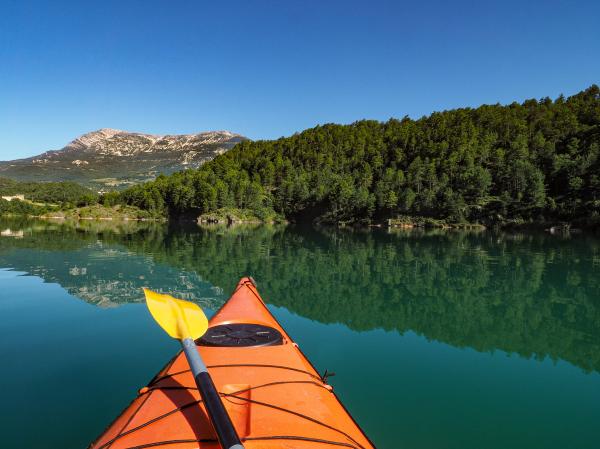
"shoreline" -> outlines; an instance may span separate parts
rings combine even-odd
[[[195,224],[199,226],[218,226],[233,227],[239,225],[283,225],[318,226],[361,229],[416,230],[428,229],[481,231],[488,230],[523,230],[542,231],[554,234],[562,234],[598,231],[599,226],[595,224],[579,224],[562,221],[520,222],[511,221],[492,223],[450,223],[439,220],[417,217],[413,220],[401,219],[389,219],[367,223],[363,222],[345,223],[308,223],[284,220],[262,220],[256,217],[248,218],[230,217],[232,216],[219,217],[202,215],[195,218],[173,217],[117,217],[98,216],[100,217],[57,215],[46,215],[18,214],[11,213],[7,214],[0,214],[0,217],[13,218],[28,218],[44,220],[71,221],[136,222],[157,222],[173,224]]]
[[[29,218],[34,218],[46,220],[63,220],[65,221],[69,220],[78,221],[82,220],[91,221],[147,221],[168,222],[169,220],[165,218],[142,218],[120,217],[80,217],[58,216],[53,216],[43,215],[39,216],[33,215],[12,215],[15,216],[25,216]]]

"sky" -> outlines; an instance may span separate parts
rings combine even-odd
[[[324,123],[349,123],[362,119],[417,118],[438,110],[573,94],[600,82],[600,1],[462,1],[418,1],[250,0],[221,2],[194,0],[44,1],[0,0],[0,161],[25,157],[60,148],[81,134],[104,127],[156,134],[174,134],[226,129],[254,139],[273,139]]]

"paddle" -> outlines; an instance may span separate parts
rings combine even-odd
[[[183,349],[211,422],[217,435],[218,441],[223,449],[243,449],[243,446],[221,400],[214,384],[198,351],[194,340],[202,336],[208,328],[208,320],[200,307],[193,303],[174,298],[170,295],[157,293],[144,288],[147,306],[150,312],[159,325],[173,338],[180,340]]]

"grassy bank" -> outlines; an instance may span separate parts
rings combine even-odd
[[[285,222],[285,219],[280,215],[271,210],[265,209],[254,211],[255,210],[232,208],[221,208],[214,211],[200,215],[197,220],[198,223],[205,224],[230,224],[253,223],[280,223]]]
[[[387,219],[383,224],[388,227],[407,228],[419,227],[428,228],[439,228],[462,229],[485,229],[487,226],[481,223],[455,222],[449,220],[437,219],[426,217],[400,216],[401,217]]]
[[[123,205],[105,206],[98,204],[93,205],[64,210],[56,210],[40,215],[40,218],[66,219],[85,220],[164,220],[165,218],[145,210],[140,209],[136,207]]]

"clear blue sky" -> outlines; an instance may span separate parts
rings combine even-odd
[[[0,0],[0,160],[29,156],[50,149],[59,149],[78,134],[104,127],[154,133],[186,133],[226,128],[254,139],[274,138],[327,122],[347,123],[364,118],[383,120],[406,115],[416,118],[436,110],[565,94],[569,95],[600,81],[600,1],[413,1],[250,1],[71,1],[48,0],[44,2]]]

